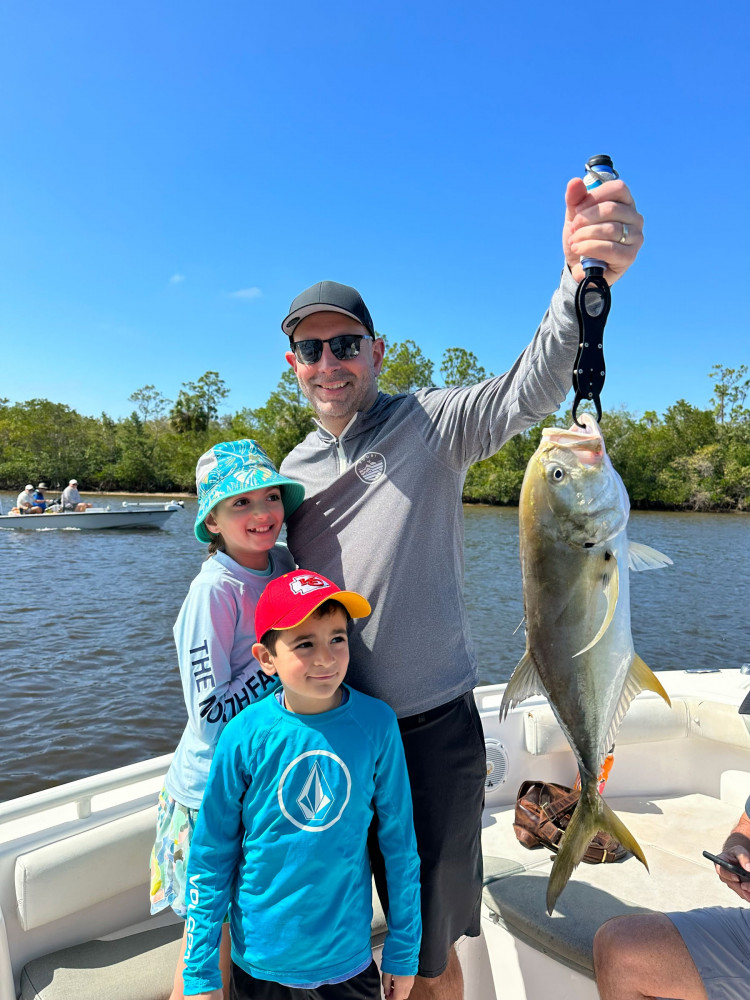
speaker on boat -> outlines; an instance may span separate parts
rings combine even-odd
[[[487,738],[485,742],[487,773],[486,771],[485,787],[486,791],[491,791],[497,788],[506,780],[508,769],[508,756],[503,744],[496,740]]]

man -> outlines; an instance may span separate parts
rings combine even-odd
[[[47,504],[44,492],[48,487],[46,483],[40,482],[33,494],[33,503],[36,510],[35,512],[44,513],[47,507]]]
[[[22,514],[41,513],[41,509],[34,504],[34,488],[32,484],[27,484],[22,492],[18,496],[16,505]]]
[[[399,717],[412,788],[416,834],[421,861],[422,942],[419,973],[411,997],[460,1000],[464,985],[453,945],[462,935],[478,935],[481,891],[481,817],[486,766],[482,729],[471,692],[477,681],[477,663],[468,632],[463,596],[463,551],[462,488],[468,466],[497,452],[507,439],[557,409],[567,394],[579,341],[573,295],[583,275],[579,260],[582,254],[606,260],[610,284],[631,265],[642,242],[642,219],[625,184],[614,180],[588,193],[578,178],[567,185],[563,244],[567,264],[558,290],[530,346],[506,374],[465,389],[423,389],[415,394],[392,396],[377,392],[385,347],[357,290],[334,282],[321,282],[296,297],[281,328],[291,338],[287,358],[318,418],[318,427],[281,463],[284,474],[305,484],[306,500],[288,522],[288,543],[298,565],[309,565],[345,588],[367,593],[375,610],[366,623],[358,624],[351,637],[351,685],[388,702]],[[382,898],[383,867],[374,842],[370,858]]]
[[[63,511],[71,511],[82,512],[93,505],[82,501],[78,488],[78,483],[76,479],[71,479],[68,485],[63,491],[61,496],[62,508]]]
[[[594,962],[596,979],[601,1000],[642,1000],[654,997],[666,997],[681,1000],[746,1000],[750,994],[750,910],[740,907],[706,907],[686,912],[640,914],[615,918],[606,922],[598,931],[594,940]],[[720,857],[745,869],[750,874],[750,798],[745,810],[724,844]],[[750,881],[741,881],[739,876],[716,865],[718,876],[745,904],[750,903]]]

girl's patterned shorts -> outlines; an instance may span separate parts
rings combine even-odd
[[[169,906],[182,918],[186,917],[186,893],[187,869],[191,842],[198,810],[190,809],[177,802],[162,788],[159,796],[156,827],[156,837],[150,860],[150,886],[151,914],[157,913]]]

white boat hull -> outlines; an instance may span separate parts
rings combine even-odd
[[[526,777],[572,785],[576,763],[545,699],[535,697],[516,707],[501,724],[497,714],[505,685],[481,686],[474,691],[487,745],[488,773],[482,835],[485,870],[481,937],[461,940],[456,948],[463,968],[467,1000],[546,1000],[553,991],[557,1000],[597,1000],[590,962],[592,931],[614,911],[685,909],[703,905],[735,905],[701,849],[718,849],[742,810],[750,785],[750,733],[737,708],[750,688],[750,678],[736,669],[717,672],[670,671],[658,673],[672,700],[672,710],[650,693],[635,699],[618,735],[614,766],[604,795],[643,847],[650,866],[650,874],[632,857],[618,864],[578,866],[550,919],[545,912],[544,897],[552,856],[544,849],[528,851],[517,842],[512,829],[516,791]],[[167,1000],[181,932],[169,910],[155,918],[148,917],[148,855],[153,842],[157,795],[171,757],[163,756],[0,804],[0,1000],[16,1000],[25,966],[24,997],[75,996],[80,1000],[143,1000],[142,994],[128,987],[129,965],[121,964],[123,945],[136,950],[140,974],[145,962],[152,1000]],[[173,937],[166,952],[144,949],[142,942],[161,940],[165,933]],[[30,981],[50,984],[43,994],[29,992]],[[573,942],[574,948],[560,952],[556,938]],[[373,941],[375,958],[380,959],[379,942]],[[91,959],[91,941],[99,951]]]
[[[0,528],[30,530],[58,530],[62,529],[85,530],[97,530],[107,528],[161,528],[169,517],[176,511],[182,509],[182,504],[172,501],[161,503],[145,503],[141,504],[124,502],[121,507],[93,507],[81,512],[63,512],[51,511],[40,514],[30,514],[20,515],[14,514],[0,515]]]

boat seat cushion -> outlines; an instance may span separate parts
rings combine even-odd
[[[511,842],[513,811],[508,809],[495,812],[496,826],[510,831],[502,842],[495,834],[494,843],[507,845],[506,859],[485,858],[485,868],[490,874],[482,896],[493,920],[506,926],[513,935],[568,966],[593,978],[592,944],[596,929],[610,917],[639,912],[685,911],[699,906],[732,905],[726,886],[716,877],[714,866],[701,856],[705,845],[719,846],[738,818],[738,807],[698,792],[686,795],[659,798],[617,797],[607,800],[644,850],[650,872],[633,856],[616,863],[599,865],[579,864],[561,895],[551,918],[546,911],[546,889],[553,855],[547,849],[528,850]],[[527,870],[515,875],[512,866],[527,857]]]
[[[674,698],[671,709],[660,697],[643,695],[632,703],[617,734],[617,744],[621,746],[627,744],[688,738],[690,723],[687,702]],[[524,714],[525,750],[535,756],[558,752],[570,752],[570,746],[551,708],[546,704],[528,709]]]
[[[20,1000],[156,1000],[164,1000],[170,995],[184,926],[180,923],[112,940],[95,940],[58,951],[29,962],[22,971]]]
[[[73,836],[43,846],[17,857],[15,868],[15,881],[19,920],[23,930],[28,931],[93,906],[118,894],[145,884],[147,880],[147,862],[154,839],[156,810],[155,806]]]
[[[170,995],[182,937],[184,923],[180,922],[112,940],[94,940],[49,954],[29,962],[22,971],[20,1000],[136,1000],[166,1000]],[[374,949],[382,945],[387,928],[383,911],[373,886],[372,945]]]
[[[593,889],[588,884],[570,880],[558,902],[553,915],[549,917],[546,912],[547,875],[536,870],[490,882],[484,889],[483,901],[495,918],[504,923],[514,936],[536,949],[588,977],[593,978],[593,939],[597,929],[610,917],[639,912],[649,912],[647,908],[629,905],[611,894]]]
[[[673,699],[670,707],[657,695],[646,692],[633,701],[617,734],[617,746],[681,739],[695,736],[747,750],[750,745],[750,728],[747,717],[738,714],[736,705],[708,701],[690,702],[680,698]],[[551,708],[546,704],[530,708],[524,714],[524,728],[525,748],[531,755],[543,755],[556,752],[569,752],[569,744]]]

